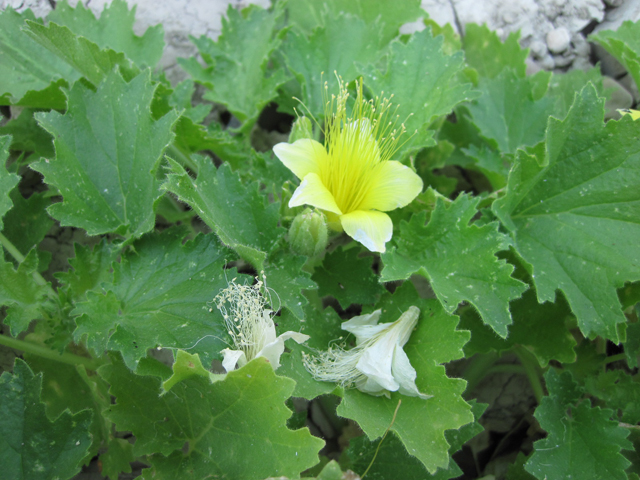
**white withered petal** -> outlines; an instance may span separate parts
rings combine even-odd
[[[304,356],[304,366],[317,380],[338,383],[346,387],[353,385],[361,391],[374,395],[389,395],[389,392],[395,391],[408,396],[416,396],[425,399],[431,396],[419,392],[415,383],[416,373],[403,349],[417,323],[420,311],[417,307],[412,306],[393,323],[378,324],[381,313],[381,309],[366,315],[357,316],[342,324],[342,328],[356,335],[356,346],[349,350],[334,346],[315,357]]]
[[[276,337],[275,325],[272,319],[273,311],[267,308],[267,300],[261,293],[264,283],[260,280],[254,285],[237,285],[233,279],[228,287],[220,292],[214,299],[215,304],[222,314],[229,334],[236,349],[225,349],[221,351],[224,357],[222,363],[223,367],[228,372],[242,366],[257,357],[264,357],[270,362],[274,370],[280,366],[280,358],[284,350],[284,341],[290,338],[301,344],[310,337],[298,332],[288,331]]]

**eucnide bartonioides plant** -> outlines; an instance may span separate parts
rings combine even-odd
[[[457,478],[479,478],[490,474],[509,479],[630,479],[638,478],[640,311],[640,125],[635,116],[605,112],[606,91],[599,70],[525,74],[526,54],[513,34],[503,42],[485,27],[466,25],[464,39],[428,20],[424,31],[400,36],[398,27],[421,16],[419,1],[387,2],[340,1],[278,2],[271,8],[229,9],[219,39],[193,38],[201,56],[178,62],[190,78],[173,86],[157,68],[164,47],[162,25],[133,35],[133,13],[123,0],[114,0],[98,19],[80,3],[74,9],[62,0],[44,20],[8,8],[0,13],[0,244],[0,289],[3,359],[0,381],[0,466],[9,479],[72,478],[84,465],[97,461],[102,475],[113,480],[133,469],[144,479],[263,479],[269,477],[339,479],[348,469],[372,479]],[[640,85],[640,25],[627,22],[616,32],[604,31],[590,38],[615,56]],[[504,378],[527,385],[515,401],[526,406],[515,423],[497,434],[494,405],[506,405],[507,395],[487,395],[487,379]],[[290,118],[291,132],[266,131],[266,117]],[[322,429],[315,414],[324,409],[329,427]],[[469,441],[484,434],[486,449]],[[192,104],[197,83],[204,99]]]

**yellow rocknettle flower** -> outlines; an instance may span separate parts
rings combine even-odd
[[[421,191],[423,186],[421,178],[410,168],[391,159],[399,147],[399,139],[404,132],[404,125],[397,127],[397,118],[389,98],[366,100],[363,95],[362,82],[357,82],[357,97],[350,116],[346,113],[349,94],[344,83],[340,82],[340,93],[325,102],[325,134],[324,145],[308,137],[291,143],[279,143],[273,147],[274,154],[302,181],[289,202],[290,207],[310,205],[323,210],[327,216],[329,227],[337,231],[344,231],[371,251],[384,252],[386,242],[391,239],[393,226],[390,218],[385,212],[408,205]]]

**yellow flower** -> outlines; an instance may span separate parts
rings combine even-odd
[[[349,96],[345,85],[341,81],[339,95],[326,102],[325,111],[326,124],[324,145],[312,139],[299,139],[292,144],[282,143],[273,146],[274,154],[302,181],[289,202],[290,208],[307,204],[323,210],[326,214],[331,228],[338,231],[344,231],[371,251],[384,252],[386,242],[391,239],[393,226],[390,218],[385,212],[408,205],[421,191],[423,186],[421,178],[410,168],[390,159],[398,149],[398,140],[404,132],[404,125],[396,130],[396,120],[389,99],[364,100],[361,82],[357,83],[358,94],[350,116],[347,115],[347,100]]]

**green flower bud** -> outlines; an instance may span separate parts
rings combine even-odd
[[[316,256],[326,249],[328,242],[328,233],[326,224],[323,213],[307,209],[296,216],[293,221],[289,230],[288,238],[293,250],[299,254],[306,255],[311,257]]]
[[[293,143],[297,140],[304,139],[314,139],[313,130],[313,126],[311,121],[307,117],[303,116],[297,118],[292,127],[291,132],[289,138],[289,143]]]

